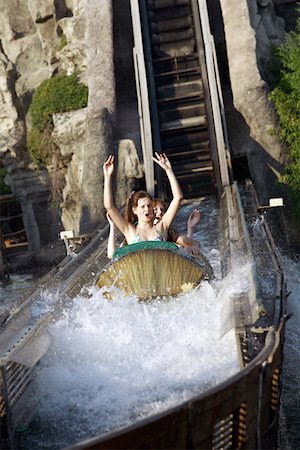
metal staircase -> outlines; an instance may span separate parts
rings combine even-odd
[[[167,154],[171,161],[175,172],[184,192],[185,198],[201,194],[211,193],[215,191],[215,182],[207,117],[207,107],[205,99],[200,59],[197,47],[191,0],[179,1],[162,1],[149,1],[149,15],[151,34],[152,58],[158,109],[161,150]]]
[[[157,151],[166,153],[171,161],[175,173],[182,187],[185,198],[195,197],[201,195],[216,193],[219,175],[218,160],[214,127],[207,77],[198,5],[198,1],[190,0],[145,0],[139,2],[146,70],[147,74],[153,143],[153,148]],[[160,188],[159,174],[157,174],[158,182]]]

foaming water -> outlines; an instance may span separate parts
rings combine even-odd
[[[217,384],[239,370],[235,337],[230,320],[231,308],[230,298],[233,294],[244,290],[249,266],[243,262],[226,278],[212,283],[204,282],[199,289],[176,298],[151,302],[139,302],[133,297],[125,297],[120,293],[111,301],[106,300],[99,289],[90,289],[88,298],[79,295],[61,310],[59,319],[49,327],[53,338],[53,344],[41,363],[34,381],[41,399],[35,419],[23,435],[18,447],[27,450],[60,449],[94,435],[122,427],[153,414],[162,412]],[[295,450],[299,448],[299,414],[300,408],[299,371],[300,305],[299,301],[300,271],[299,261],[285,260],[285,269],[288,280],[288,289],[292,292],[289,298],[289,309],[293,314],[286,327],[285,353],[282,396],[280,450]],[[198,205],[194,203],[182,208],[175,225],[181,233],[186,230],[186,218],[191,210],[200,206],[202,217],[194,236],[200,243],[202,251],[208,258],[218,279],[220,275],[217,222],[218,212],[214,202],[203,202]],[[41,298],[32,305],[32,315],[38,315],[51,310],[58,299],[52,294],[44,292]],[[13,286],[8,286],[2,291],[12,298],[22,286],[22,281],[30,284],[31,280],[27,277],[13,280]],[[256,230],[259,235],[261,224],[257,222]]]
[[[296,260],[285,257],[283,261],[287,280],[287,287],[290,294],[288,298],[288,312],[292,314],[286,324],[283,367],[280,426],[280,450],[298,450],[300,443],[300,259]]]
[[[0,311],[7,309],[12,309],[18,302],[22,297],[29,293],[36,281],[37,277],[32,274],[12,274],[9,278],[7,284],[3,286],[0,286]]]
[[[186,233],[187,227],[187,218],[194,208],[201,210],[201,218],[193,234],[193,238],[199,242],[201,251],[208,259],[214,270],[214,272],[217,278],[221,278],[220,269],[220,256],[218,246],[218,241],[219,237],[218,232],[218,225],[219,211],[217,207],[217,203],[215,199],[211,198],[208,200],[201,200],[198,204],[194,202],[190,205],[186,205],[178,211],[174,225],[180,233]]]
[[[37,416],[26,434],[24,447],[34,449],[58,449],[94,435],[119,428],[156,413],[161,412],[184,401],[229,377],[239,369],[235,338],[233,330],[220,339],[220,301],[217,288],[205,281],[197,291],[174,298],[157,300],[153,302],[140,302],[134,297],[125,297],[121,292],[111,301],[106,300],[97,288],[90,289],[89,298],[77,297],[70,308],[64,310],[61,318],[49,329],[55,339],[37,375],[36,383],[42,399]]]
[[[198,289],[178,297],[147,302],[139,302],[134,296],[126,297],[120,292],[114,295],[114,301],[108,301],[98,288],[91,288],[86,296],[79,295],[69,303],[61,313],[61,317],[49,329],[55,340],[40,366],[35,381],[41,400],[37,416],[22,438],[22,449],[60,449],[86,438],[123,427],[151,415],[162,412],[219,383],[240,369],[234,331],[224,323],[230,315],[230,296],[232,292],[232,278],[219,281],[203,282]],[[202,217],[194,236],[200,243],[202,251],[209,259],[218,278],[220,271],[219,252],[217,246],[217,225],[218,213],[215,203],[205,202],[200,206]],[[186,222],[189,213],[200,205],[191,204],[181,209],[175,225],[179,232],[185,232]],[[53,296],[44,297],[43,302],[32,306],[35,314],[48,310],[47,304],[53,304]]]

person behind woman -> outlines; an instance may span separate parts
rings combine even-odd
[[[193,209],[188,218],[187,225],[187,237],[191,238],[192,240],[193,236],[194,228],[198,223],[200,220],[201,216],[201,212],[197,209]]]
[[[155,227],[153,224],[153,207],[151,195],[144,191],[138,191],[129,199],[124,218],[113,203],[112,188],[112,177],[114,169],[114,156],[110,155],[103,166],[104,180],[104,206],[110,218],[124,236],[128,244],[132,244],[139,241],[158,240],[167,240],[168,231],[175,216],[178,210],[183,197],[182,192],[174,173],[170,162],[165,154],[161,154],[155,153],[156,157],[152,159],[164,169],[168,177],[170,184],[173,198],[161,221]],[[132,222],[136,220],[136,227]]]
[[[174,242],[178,245],[185,248],[185,250],[194,255],[198,255],[200,252],[200,247],[198,242],[193,239],[193,234],[194,228],[200,220],[201,214],[198,209],[194,209],[188,218],[187,225],[187,235],[181,235],[172,227],[169,228],[168,237],[168,241]],[[153,199],[154,218],[154,224],[158,224],[162,219],[164,215],[166,209],[163,201],[159,199]]]

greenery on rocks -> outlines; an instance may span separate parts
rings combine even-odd
[[[11,193],[11,189],[5,182],[5,178],[7,174],[7,170],[3,167],[0,167],[0,195],[4,195],[9,194]]]
[[[49,171],[50,178],[52,185],[52,195],[54,203],[60,203],[62,196],[62,192],[65,182],[65,172],[71,156],[62,156],[57,146],[52,138],[53,124],[53,114],[76,110],[87,106],[88,96],[88,88],[78,81],[77,74],[69,75],[59,75],[43,82],[37,89],[34,95],[29,109],[29,113],[31,118],[31,128],[28,133],[27,138],[27,145],[33,160],[39,166],[47,166]]]
[[[285,42],[277,51],[277,56],[279,60],[280,69],[279,74],[279,80],[276,86],[272,91],[270,97],[274,103],[279,117],[280,133],[280,137],[286,144],[288,148],[290,160],[282,177],[282,181],[288,185],[291,190],[292,195],[295,205],[295,210],[298,217],[300,217],[300,19],[298,19],[296,30],[288,33]]]
[[[66,34],[62,34],[60,40],[59,46],[59,50],[63,49],[67,44],[67,39],[65,35]]]
[[[32,126],[28,134],[27,144],[33,159],[37,164],[46,165],[52,161],[53,157],[53,143],[51,139],[51,133],[53,129],[53,114],[57,113],[70,111],[80,109],[87,105],[88,95],[88,89],[84,84],[80,83],[76,74],[68,75],[59,75],[44,81],[37,89],[34,95],[29,111],[32,123]]]

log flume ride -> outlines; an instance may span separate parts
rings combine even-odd
[[[225,144],[225,123],[221,113],[223,102],[217,75],[218,71],[205,0],[168,0],[142,1],[130,0],[134,42],[134,63],[147,191],[155,190],[152,155],[153,148],[166,153],[172,162],[176,175],[184,190],[185,199],[218,194],[220,218],[219,242],[222,278],[227,276],[234,268],[235,263],[243,264],[250,257],[251,265],[243,291],[236,293],[230,300],[232,304],[231,325],[235,331],[240,360],[241,370],[222,383],[160,414],[153,415],[130,426],[74,444],[71,449],[242,449],[278,449],[277,442],[282,354],[286,316],[286,286],[278,254],[266,220],[261,222],[260,237],[255,236],[252,225],[257,218],[259,203],[252,185],[248,183],[242,196],[231,176],[229,146]],[[106,246],[108,233],[107,229],[95,232],[74,257],[70,254],[48,274],[35,292],[12,311],[4,311],[0,316],[1,329],[0,350],[0,441],[4,448],[16,449],[15,440],[19,430],[24,429],[31,420],[33,408],[28,399],[35,399],[32,382],[39,363],[51,344],[47,326],[64,309],[65,302],[75,298],[84,288],[98,285],[109,291],[116,286],[145,298],[195,288],[203,278],[212,275],[207,265],[196,264],[173,249],[148,249],[119,256],[118,261],[107,265]],[[157,274],[156,267],[141,271],[141,259],[145,259],[145,264],[155,260],[157,252],[159,264],[174,257],[175,265],[187,264],[186,268],[179,273],[180,279],[170,283],[170,278],[175,278],[173,271],[165,267]],[[31,305],[42,298],[43,289],[57,293],[58,302],[52,305],[52,310],[39,315],[33,314]],[[159,283],[142,279],[153,275],[161,277]],[[159,196],[163,188],[163,182],[158,177],[157,182]],[[128,278],[124,274],[127,269],[131,273]]]
[[[100,275],[97,281],[98,287],[116,287],[124,291],[128,294],[133,294],[144,300],[159,297],[172,296],[189,291],[199,285],[203,279],[210,279],[213,275],[213,271],[207,259],[201,254],[196,257],[187,254],[179,250],[178,245],[169,242],[146,241],[119,248],[115,253],[112,262],[108,264]],[[109,296],[113,295],[111,289],[107,294]]]
[[[232,270],[237,261],[243,262],[252,255],[254,260],[245,291],[236,293],[232,299],[232,326],[235,330],[240,357],[241,370],[222,383],[161,414],[156,414],[127,427],[77,443],[71,449],[144,448],[216,448],[276,448],[280,393],[281,360],[284,334],[286,289],[278,257],[266,221],[262,223],[258,240],[251,225],[257,216],[257,201],[250,184],[242,198],[235,184],[234,185],[225,189],[220,204],[220,253],[223,277]],[[79,248],[75,257],[69,255],[45,277],[38,289],[17,308],[2,318],[0,347],[1,355],[0,399],[1,411],[1,438],[4,448],[15,448],[14,442],[20,430],[26,428],[26,423],[30,422],[34,406],[28,399],[38,400],[34,393],[34,374],[53,339],[48,333],[48,323],[61,316],[65,303],[76,297],[85,287],[95,287],[106,264],[106,240],[108,229],[98,232]],[[33,304],[43,298],[42,292],[46,289],[57,293],[57,303],[41,315],[34,314]],[[133,252],[127,255],[120,256],[118,261],[107,266],[111,267],[136,256]],[[202,276],[197,267],[195,280],[195,287]],[[146,249],[135,253],[146,254],[157,250]],[[159,251],[174,253],[173,249]],[[230,443],[224,447],[224,442]]]

